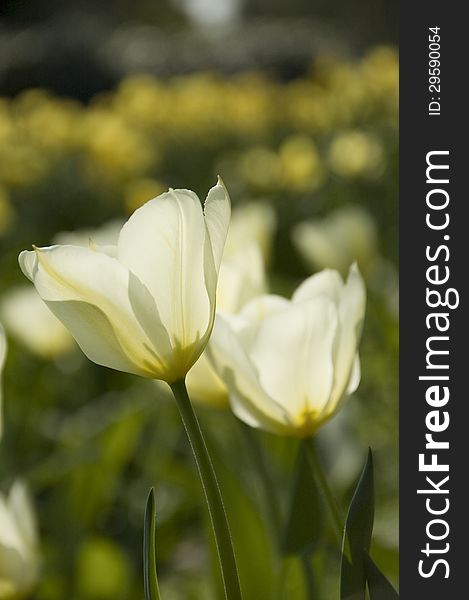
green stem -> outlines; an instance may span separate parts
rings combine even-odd
[[[344,522],[340,509],[331,490],[322,465],[317,452],[316,445],[313,438],[305,438],[303,442],[307,458],[319,488],[328,507],[334,528],[334,532],[341,547],[342,542]]]
[[[241,600],[242,596],[231,536],[220,490],[209,454],[199,424],[188,395],[184,380],[179,380],[170,385],[177,402],[184,426],[188,436],[199,472],[205,496],[214,533],[221,569],[226,600]]]

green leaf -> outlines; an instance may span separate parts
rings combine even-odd
[[[341,583],[340,596],[341,600],[365,600],[366,578],[364,555],[369,553],[374,519],[373,463],[371,449],[369,449],[367,459],[354,493],[348,512],[345,527],[343,541],[341,571]]]
[[[300,444],[295,466],[294,479],[290,501],[287,523],[283,535],[282,546],[284,554],[301,554],[306,550],[310,550],[322,540],[324,531],[324,512],[320,493],[318,489],[310,467],[304,447]]]
[[[368,554],[364,554],[364,563],[370,598],[370,600],[398,600],[399,596],[395,589]]]
[[[145,600],[161,600],[158,583],[156,567],[155,533],[156,525],[156,508],[154,487],[150,489],[146,505],[144,525],[143,558],[144,568],[144,592]]]

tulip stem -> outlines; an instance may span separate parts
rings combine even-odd
[[[324,500],[328,507],[334,528],[334,532],[341,547],[342,542],[344,523],[343,517],[340,509],[331,490],[320,459],[317,450],[314,440],[311,437],[304,440],[304,446],[309,464],[315,478]]]
[[[208,507],[210,518],[214,533],[221,570],[226,600],[241,600],[242,596],[234,551],[228,522],[219,486],[212,463],[199,423],[189,398],[184,380],[179,380],[170,385],[176,399],[183,423],[190,442],[199,473]]]

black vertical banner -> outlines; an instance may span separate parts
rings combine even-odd
[[[469,29],[463,15],[464,3],[429,0],[425,2],[401,3],[400,84],[400,236],[401,309],[400,345],[400,485],[401,543],[400,595],[402,599],[448,600],[469,598],[469,395],[467,383],[469,376],[469,355],[467,301],[469,270],[469,227],[466,218],[469,201],[466,180],[469,174],[467,141],[468,131],[466,85]]]

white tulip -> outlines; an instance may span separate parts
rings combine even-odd
[[[39,296],[34,287],[29,285],[13,288],[7,291],[0,304],[0,314],[8,332],[33,353],[44,358],[59,356],[71,349],[75,344],[69,332],[47,307]]]
[[[97,363],[118,370],[158,379],[171,383],[184,377],[204,349],[213,328],[217,279],[230,217],[230,200],[224,184],[220,181],[209,191],[203,209],[196,194],[188,190],[171,190],[146,203],[134,213],[121,229],[116,248],[93,246],[87,248],[70,245],[58,245],[21,252],[19,262],[24,274],[32,281],[43,300],[70,331],[88,358]]]
[[[24,485],[15,481],[7,497],[0,493],[0,600],[11,600],[25,597],[34,586],[38,578],[39,564],[38,538],[34,512]]]
[[[0,437],[1,439],[3,426],[2,413],[3,392],[2,385],[2,374],[4,366],[6,356],[7,346],[5,333],[3,328],[0,323]]]
[[[355,390],[360,380],[360,370],[357,350],[365,309],[365,287],[357,267],[352,265],[345,285],[337,271],[326,270],[307,279],[295,292],[291,301],[272,295],[262,296],[252,301],[236,316],[218,315],[210,346],[210,356],[219,375],[227,384],[232,409],[238,417],[249,425],[281,434],[302,437],[311,435],[337,411],[344,398]]]

